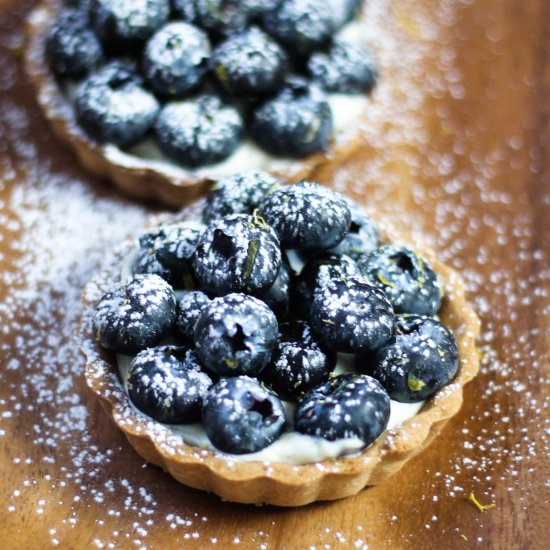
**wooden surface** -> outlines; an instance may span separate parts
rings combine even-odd
[[[366,146],[347,166],[325,170],[316,177],[354,195],[437,248],[442,258],[463,272],[484,325],[480,345],[483,361],[482,374],[467,387],[464,407],[434,443],[387,483],[341,502],[321,503],[300,509],[258,508],[222,503],[214,497],[182,487],[158,469],[143,464],[88,394],[81,376],[83,362],[74,339],[81,289],[109,248],[141,227],[151,207],[131,203],[85,173],[48,130],[19,66],[22,20],[30,4],[4,0],[0,2],[0,351],[0,538],[3,548],[84,547],[127,548],[410,548],[549,548],[550,535],[549,371],[550,285],[550,6],[546,0],[430,0],[370,1],[380,31],[372,37],[385,74],[370,123],[365,130]],[[496,503],[496,508],[481,513],[467,498],[472,491],[483,504]]]

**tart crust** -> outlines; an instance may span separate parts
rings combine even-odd
[[[138,199],[155,200],[173,208],[184,206],[207,192],[213,182],[221,178],[214,168],[205,167],[195,170],[187,170],[179,166],[174,170],[168,166],[164,170],[156,163],[137,157],[135,165],[109,154],[109,145],[103,145],[89,138],[76,121],[73,109],[60,89],[60,84],[51,70],[46,57],[44,45],[49,26],[62,7],[58,0],[44,0],[28,17],[26,30],[27,38],[24,60],[26,73],[35,86],[37,101],[57,136],[71,147],[84,167],[91,172],[110,181],[125,193]],[[313,154],[302,159],[274,159],[264,169],[287,183],[308,177],[315,169],[326,163],[342,163],[362,145],[359,120],[355,128],[337,135],[326,152]]]
[[[84,314],[80,331],[81,348],[87,359],[85,374],[88,385],[136,451],[147,461],[165,469],[176,479],[185,485],[215,493],[224,500],[245,503],[291,506],[303,505],[319,500],[335,500],[355,494],[365,487],[379,484],[401,469],[405,463],[425,448],[438,435],[449,419],[459,411],[463,400],[464,385],[475,377],[479,369],[479,361],[475,343],[480,327],[479,320],[470,304],[466,302],[464,283],[460,276],[447,266],[437,260],[433,252],[428,249],[416,247],[422,256],[428,259],[441,280],[444,291],[443,303],[439,315],[441,320],[454,334],[459,348],[459,369],[452,382],[440,390],[428,400],[418,414],[394,428],[385,432],[369,447],[358,455],[327,460],[317,463],[302,465],[278,463],[237,461],[211,450],[204,450],[187,444],[167,426],[157,423],[134,409],[120,381],[115,355],[101,347],[94,337],[92,329],[92,317],[96,303],[120,276],[121,263],[134,247],[134,243],[127,243],[97,277],[88,284],[83,294]],[[397,232],[376,223],[385,242],[406,242]]]

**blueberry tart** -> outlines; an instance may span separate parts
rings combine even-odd
[[[66,0],[45,0],[29,17],[25,62],[28,75],[36,86],[38,102],[56,133],[73,148],[83,165],[91,172],[111,180],[126,193],[139,198],[154,199],[172,207],[181,207],[206,192],[211,182],[245,170],[263,170],[291,182],[307,176],[317,167],[326,162],[343,162],[360,144],[359,123],[368,114],[378,73],[375,62],[364,41],[361,27],[365,18],[363,0],[330,4],[323,0],[240,1],[214,0],[143,0],[132,2],[117,0],[90,0],[76,8]]]
[[[167,470],[179,481],[235,502],[296,506],[315,501],[338,499],[385,480],[427,445],[462,404],[464,385],[476,375],[479,366],[475,343],[480,323],[465,297],[463,280],[425,248],[411,248],[399,233],[366,213],[361,206],[312,181],[285,185],[265,173],[251,172],[221,180],[211,194],[177,214],[156,219],[142,236],[124,245],[85,290],[81,336],[88,384],[142,458]]]

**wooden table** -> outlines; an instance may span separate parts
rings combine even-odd
[[[0,537],[3,548],[42,548],[57,544],[64,548],[203,548],[207,547],[280,548],[550,548],[549,389],[550,265],[550,4],[544,0],[404,0],[370,1],[376,34],[370,37],[380,59],[384,76],[365,133],[365,147],[345,166],[323,170],[315,177],[353,195],[436,248],[443,258],[465,274],[471,298],[484,323],[479,346],[483,357],[482,373],[467,387],[464,407],[433,444],[387,483],[340,502],[320,503],[300,509],[256,508],[219,502],[218,498],[182,487],[158,469],[142,463],[85,389],[81,374],[83,363],[73,336],[80,312],[79,293],[109,248],[138,231],[151,207],[133,203],[86,174],[63,144],[51,135],[20,67],[22,21],[30,2],[0,1],[0,295],[1,368],[0,373]],[[471,491],[483,504],[496,503],[496,508],[481,512],[467,498]]]

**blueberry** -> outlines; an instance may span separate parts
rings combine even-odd
[[[277,341],[278,324],[272,311],[261,301],[248,295],[235,293],[215,299],[202,310],[195,327],[195,342],[198,354],[205,367],[214,372],[223,376],[233,376],[243,374],[256,375],[266,366]]]
[[[327,3],[331,10],[333,20],[335,27],[339,28],[356,17],[364,3],[364,0],[327,0]]]
[[[377,77],[377,69],[372,54],[366,48],[342,41],[336,41],[325,51],[315,52],[310,58],[307,66],[308,72],[314,81],[323,89],[331,93],[356,94],[368,93],[374,88]]]
[[[292,276],[291,268],[288,266],[286,262],[282,261],[276,279],[270,288],[265,292],[256,294],[256,297],[262,300],[275,314],[278,319],[282,319],[286,317],[288,313],[290,305],[290,292]]]
[[[195,352],[185,347],[164,346],[143,350],[133,359],[130,365],[127,385],[130,398],[136,407],[156,421],[168,424],[188,424],[200,421],[202,404],[203,399],[212,384],[210,377],[202,370]]]
[[[211,221],[235,213],[252,214],[268,191],[279,186],[281,182],[266,172],[253,171],[251,172],[242,172],[219,181],[215,184],[208,195],[203,213],[203,220],[206,224]]]
[[[302,321],[295,321],[281,324],[279,330],[279,339],[268,366],[261,372],[261,379],[280,396],[289,399],[295,400],[314,387],[326,381],[336,365],[336,354],[323,348],[313,334],[309,325]]]
[[[49,29],[46,41],[46,54],[55,73],[59,75],[78,78],[86,74],[97,65],[102,56],[102,48],[93,31],[89,29],[86,14],[79,10],[67,9],[62,11]]]
[[[211,164],[222,161],[233,153],[240,143],[243,127],[243,123],[239,112],[232,106],[223,103],[219,98],[209,95],[201,95],[192,100],[168,103],[162,110],[156,122],[156,135],[160,147],[170,157],[184,165],[194,167]]]
[[[209,40],[206,34],[196,27],[184,22],[173,22],[162,27],[148,42],[144,50],[142,66],[144,74],[150,88],[160,95],[173,97],[182,96],[191,92],[199,87],[207,71],[211,49]]]
[[[394,309],[397,313],[412,313],[431,316],[436,314],[440,307],[442,296],[440,284],[436,274],[428,263],[409,248],[396,245],[387,245],[359,259],[358,264],[363,275],[369,279],[371,283],[384,291],[393,305]]]
[[[107,48],[118,50],[134,47],[141,44],[146,40],[158,29],[168,21],[170,10],[170,0],[91,0],[89,12],[91,25],[102,42]]]
[[[332,10],[325,0],[287,0],[282,2],[273,10],[267,13],[264,18],[264,26],[268,33],[292,51],[301,55],[305,55],[327,43],[331,38],[336,29],[332,14]]]
[[[293,185],[281,187],[268,194],[259,206],[258,212],[276,232],[282,245],[289,248],[316,249],[323,249],[335,246],[344,238],[350,225],[351,217],[350,209],[342,196],[327,188],[315,183],[303,181]]]
[[[358,358],[357,366],[379,380],[386,389],[392,399],[406,403],[423,401],[431,396],[453,378],[458,368],[458,351],[455,339],[450,331],[440,323],[432,318],[414,315],[397,316],[395,335],[391,341],[371,355]]]
[[[266,292],[273,284],[277,276],[281,262],[281,256],[278,239],[273,231],[261,218],[238,214],[212,221],[198,243],[193,261],[194,272],[202,290],[212,294],[222,295],[227,293],[244,291],[250,293]]]
[[[288,78],[279,94],[263,103],[254,110],[249,129],[252,136],[261,147],[273,155],[295,157],[300,157],[325,150],[328,146],[332,134],[333,126],[332,113],[326,97],[320,89],[306,80],[298,77]]]
[[[272,393],[255,380],[245,376],[222,379],[208,391],[204,401],[202,415],[202,422],[207,435],[214,446],[221,451],[234,454],[242,454],[256,452],[266,447],[278,439],[284,430],[285,424],[285,413],[281,401]]]
[[[75,109],[78,120],[86,132],[94,139],[102,143],[106,142],[121,146],[128,146],[137,142],[143,138],[156,119],[159,109],[159,105],[155,97],[141,86],[142,82],[135,69],[132,65],[115,61],[94,72],[78,87],[75,100]]]
[[[295,428],[298,432],[317,437],[321,437],[330,441],[349,438],[357,438],[363,441],[365,447],[375,441],[384,431],[388,425],[390,414],[390,400],[384,388],[372,377],[349,373],[335,377],[307,393],[300,402],[295,412]]]
[[[257,28],[253,28],[244,32],[231,36],[214,50],[211,60],[211,68],[216,77],[226,91],[231,94],[240,96],[273,93],[280,87],[286,68],[286,55],[280,46]]]
[[[249,16],[249,11],[247,8],[247,2],[242,0],[173,0],[176,15],[183,19],[201,27],[212,33],[214,37],[221,37],[226,36],[244,29],[247,25]]]
[[[134,355],[144,349],[157,345],[166,334],[172,326],[176,315],[176,300],[172,287],[157,275],[135,275],[127,284],[121,283],[103,296],[96,307],[93,319],[93,328],[96,338],[103,347],[121,354]]]
[[[358,353],[379,348],[388,342],[392,336],[395,320],[391,304],[382,291],[360,278],[351,278],[347,279],[333,279],[315,293],[311,309],[311,323],[320,341],[336,351],[346,353]]]
[[[356,260],[361,256],[378,248],[379,238],[376,228],[371,218],[366,214],[362,208],[353,201],[346,200],[351,212],[351,222],[347,233],[344,239],[335,247],[330,249],[329,252],[339,255],[346,255]]]
[[[177,310],[177,315],[174,327],[176,339],[183,344],[194,347],[194,342],[195,326],[201,312],[211,301],[209,297],[204,293],[200,291],[188,291],[183,294],[179,300]]]
[[[333,279],[338,278],[346,279],[355,276],[359,274],[356,263],[349,256],[326,253],[322,253],[313,256],[308,259],[295,281],[292,289],[293,295],[292,306],[293,304],[293,312],[296,317],[309,321],[311,312],[311,307],[315,293]]]
[[[133,273],[154,273],[162,277],[177,289],[193,289],[195,286],[191,264],[192,258],[199,240],[207,227],[202,224],[190,221],[162,225],[154,231],[146,234],[140,238],[140,250],[133,266]]]

